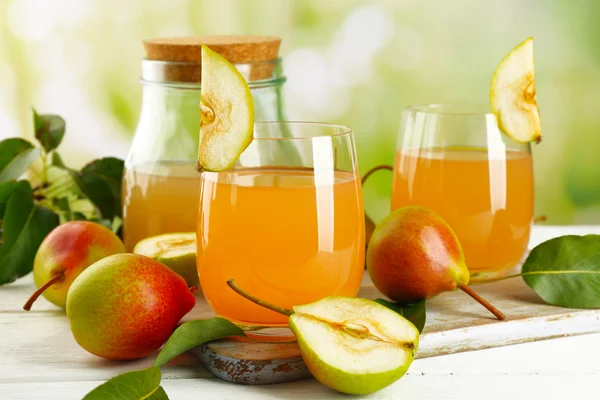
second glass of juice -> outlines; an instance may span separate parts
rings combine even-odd
[[[232,279],[245,291],[268,302],[287,308],[300,304],[304,304],[332,295],[356,296],[360,287],[364,266],[364,212],[352,131],[343,126],[314,123],[265,122],[255,124],[254,139],[233,168],[224,172],[202,172],[197,226],[197,264],[205,297],[216,314],[236,322],[249,325],[287,326],[287,317],[256,305],[237,294],[226,285],[227,280]]]
[[[521,144],[513,141],[499,130],[495,114],[487,113],[484,107],[443,105],[411,106],[404,111],[398,140],[394,171],[392,209],[413,205],[423,206],[434,210],[448,222],[457,235],[464,251],[466,263],[474,280],[481,280],[498,276],[520,263],[527,249],[533,217],[534,198],[532,157],[529,144]]]

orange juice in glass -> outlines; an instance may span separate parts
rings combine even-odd
[[[533,173],[532,158],[529,144],[516,143],[499,131],[494,115],[471,106],[429,105],[410,107],[404,111],[399,136],[395,161],[392,200],[392,209],[410,205],[424,206],[437,212],[448,222],[457,234],[465,254],[466,262],[474,280],[484,279],[497,276],[520,263],[526,251],[533,219]]]
[[[364,269],[364,218],[360,180],[358,174],[352,134],[348,127],[313,123],[268,122],[255,124],[254,139],[233,168],[222,173],[202,172],[200,188],[200,201],[197,225],[197,264],[204,296],[216,314],[242,324],[274,326],[286,326],[288,318],[254,304],[231,290],[225,282],[231,278],[247,292],[274,304],[289,308],[295,305],[308,303],[330,295],[354,296],[358,293]]]

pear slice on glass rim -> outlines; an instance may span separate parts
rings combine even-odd
[[[233,166],[241,154],[253,139],[254,109],[252,94],[244,78],[236,68],[223,57],[202,44],[201,67],[201,116],[198,158],[198,169],[205,171],[223,171]]]
[[[132,253],[143,255],[152,258],[165,265],[184,278],[190,287],[199,285],[199,280],[196,265],[196,236],[195,232],[184,232],[180,233],[168,233],[150,237],[143,239],[136,244]]]
[[[501,62],[496,69],[491,80],[490,95],[492,113],[496,115],[499,127],[503,132],[514,140],[521,143],[540,142],[542,138],[541,133],[540,117],[536,95],[533,47],[533,38],[528,38],[513,49]]]

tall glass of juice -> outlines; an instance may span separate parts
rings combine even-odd
[[[532,157],[529,144],[520,144],[510,139],[499,130],[496,116],[486,111],[485,107],[446,105],[412,106],[404,110],[398,139],[394,170],[392,210],[409,205],[424,206],[437,212],[448,222],[457,234],[464,252],[467,265],[474,280],[480,280],[496,277],[520,263],[527,249],[533,217],[534,198]]]
[[[364,215],[361,190],[352,131],[344,126],[315,123],[265,122],[255,124],[254,139],[233,168],[224,172],[203,172],[201,178],[200,200],[197,224],[197,264],[204,296],[216,314],[242,324],[272,326],[286,326],[288,318],[250,302],[233,291],[225,283],[231,278],[247,292],[273,304],[290,308],[295,305],[308,303],[330,295],[355,296],[359,290],[364,268]]]

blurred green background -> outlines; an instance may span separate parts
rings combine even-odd
[[[143,56],[141,40],[150,37],[213,34],[266,34],[282,36],[287,80],[285,94],[289,118],[337,122],[349,125],[355,130],[361,171],[393,160],[401,109],[410,104],[455,102],[488,103],[490,77],[496,65],[512,47],[530,35],[535,38],[536,78],[544,142],[534,147],[536,190],[536,215],[546,215],[550,224],[583,224],[600,223],[600,79],[600,0],[381,0],[377,1],[329,0],[0,0],[0,138],[15,136],[32,137],[31,105],[41,112],[59,114],[67,120],[67,136],[60,148],[67,162],[76,167],[97,156],[112,155],[124,158],[134,131],[141,103],[140,61]],[[367,209],[377,220],[388,212],[391,175],[382,171],[364,187]]]

